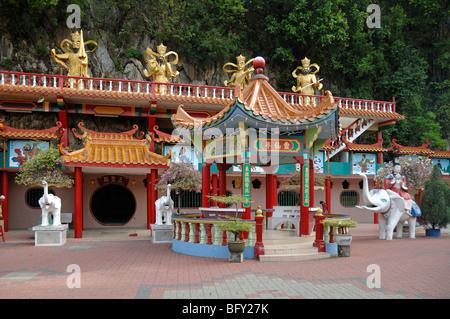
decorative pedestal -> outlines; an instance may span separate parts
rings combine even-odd
[[[161,225],[151,224],[152,236],[152,242],[155,243],[172,243],[173,231],[173,225]]]
[[[31,229],[35,232],[35,246],[60,246],[66,243],[68,225],[64,224],[60,226],[52,226],[54,225],[46,226],[35,226]]]

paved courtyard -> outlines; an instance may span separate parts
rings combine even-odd
[[[172,252],[169,244],[152,244],[148,230],[139,230],[137,237],[128,236],[133,230],[96,231],[92,232],[84,231],[82,239],[74,239],[71,232],[66,245],[57,247],[35,247],[33,233],[26,231],[11,231],[6,234],[7,243],[0,242],[0,299],[228,299],[256,299],[260,300],[301,298],[312,299],[330,298],[335,299],[397,299],[450,298],[450,235],[447,231],[439,238],[428,238],[420,228],[416,239],[403,238],[390,241],[377,240],[377,225],[359,225],[354,231],[351,257],[299,262],[261,262],[254,260],[247,260],[239,264],[220,259],[193,257]]]

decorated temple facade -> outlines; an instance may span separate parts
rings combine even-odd
[[[362,190],[357,172],[365,172],[371,180],[382,163],[384,152],[405,152],[404,148],[394,143],[392,148],[383,148],[382,131],[404,118],[396,112],[394,101],[374,101],[336,97],[327,91],[316,94],[277,92],[264,74],[264,61],[259,58],[252,59],[253,67],[245,70],[249,63],[239,57],[236,73],[243,72],[221,87],[173,83],[178,74],[171,69],[179,58],[163,46],[156,51],[146,51],[148,81],[96,78],[89,77],[86,73],[66,75],[37,74],[0,71],[0,134],[2,138],[1,191],[6,198],[1,219],[5,229],[26,229],[38,224],[40,209],[36,206],[42,187],[18,185],[14,182],[16,174],[32,151],[44,147],[57,147],[62,154],[64,169],[75,177],[73,188],[50,188],[63,201],[62,212],[72,214],[71,228],[75,229],[75,237],[82,237],[82,229],[129,227],[149,228],[155,221],[155,201],[160,195],[155,188],[155,183],[172,160],[192,163],[203,175],[203,193],[182,194],[182,210],[188,212],[198,211],[199,207],[216,206],[206,196],[210,194],[242,194],[249,199],[244,204],[246,218],[250,218],[257,206],[268,209],[278,206],[300,206],[305,215],[311,207],[320,207],[320,201],[326,202],[331,213],[346,213],[359,222],[377,222],[374,216],[356,209]],[[297,192],[282,190],[282,179],[297,171],[302,173],[302,182]],[[443,176],[448,176],[449,152],[431,151],[424,155],[443,165]],[[363,134],[377,134],[377,143],[370,145],[356,144],[356,139]],[[37,115],[54,120],[52,126],[32,119]],[[117,129],[117,123],[130,123],[126,130]],[[108,129],[98,129],[97,118],[103,122]],[[159,63],[170,56],[175,57],[168,63]],[[163,74],[171,81],[161,81]],[[322,175],[323,181],[315,184]]]

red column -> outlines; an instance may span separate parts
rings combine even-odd
[[[273,204],[273,198],[272,194],[273,188],[273,174],[267,174],[266,177],[266,209],[272,209],[274,205]]]
[[[326,204],[328,208],[328,214],[331,214],[331,177],[328,173],[325,178],[326,194]]]
[[[379,224],[379,213],[374,213],[374,224]],[[376,189],[380,189],[380,188],[377,182],[374,179],[374,188]]]
[[[316,237],[314,242],[313,243],[313,247],[314,247],[318,248],[318,252],[324,252],[326,251],[326,247],[325,243],[323,239],[323,235],[324,229],[323,225],[321,221],[326,217],[320,213],[321,214],[318,214],[314,215],[315,223]]]
[[[301,175],[300,196],[300,215],[299,236],[308,236],[309,234],[309,204],[308,206],[304,206],[303,197],[304,196],[303,191],[303,179],[304,181],[303,175],[305,174],[304,169],[305,164],[303,161],[301,164]],[[305,173],[309,174],[309,170]]]
[[[218,194],[218,178],[217,174],[213,174],[212,177],[212,194],[213,196],[217,196]],[[212,206],[217,206],[217,201],[213,201],[212,204]]]
[[[310,177],[309,175],[310,187],[310,207],[314,207],[314,162],[312,158],[309,161]]]
[[[276,174],[273,174],[272,191],[272,204],[273,206],[277,206],[278,205],[277,188],[277,178]],[[271,214],[270,216],[272,216]]]
[[[75,167],[74,182],[75,182],[74,199],[74,222],[75,238],[82,238],[83,220],[83,175],[81,167]]]
[[[210,168],[211,164],[205,163],[203,163],[202,166],[202,207],[210,207],[210,198],[208,197],[210,194]]]
[[[8,186],[8,172],[6,171],[2,171],[2,182],[1,180],[2,188],[2,194],[5,198],[2,208],[2,211],[4,223],[4,232],[8,232],[8,204],[9,198],[8,191],[9,193]]]
[[[225,164],[217,164],[219,171],[219,196],[226,196],[226,169],[227,169]],[[224,203],[219,203],[219,207],[222,208],[226,208],[226,204]]]
[[[155,191],[155,187],[157,180],[158,176],[158,172],[157,169],[151,169],[150,174],[147,174],[147,229],[151,229],[150,225],[155,223],[156,221],[156,213],[155,202],[157,199],[157,191]]]
[[[260,255],[264,255],[264,251],[263,236],[262,238],[263,232],[263,223],[264,217],[261,210],[259,205],[255,215],[256,227],[256,233],[255,254],[255,259],[258,259]]]

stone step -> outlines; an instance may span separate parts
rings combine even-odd
[[[286,244],[270,245],[265,245],[264,249],[266,254],[271,255],[297,254],[310,253],[312,253],[317,252],[317,248],[313,247],[311,242],[307,242],[303,243]]]
[[[315,253],[293,254],[271,255],[260,255],[259,258],[260,262],[269,262],[290,261],[302,261],[313,260],[330,258],[332,256],[328,253],[324,252],[320,253],[316,252]]]

